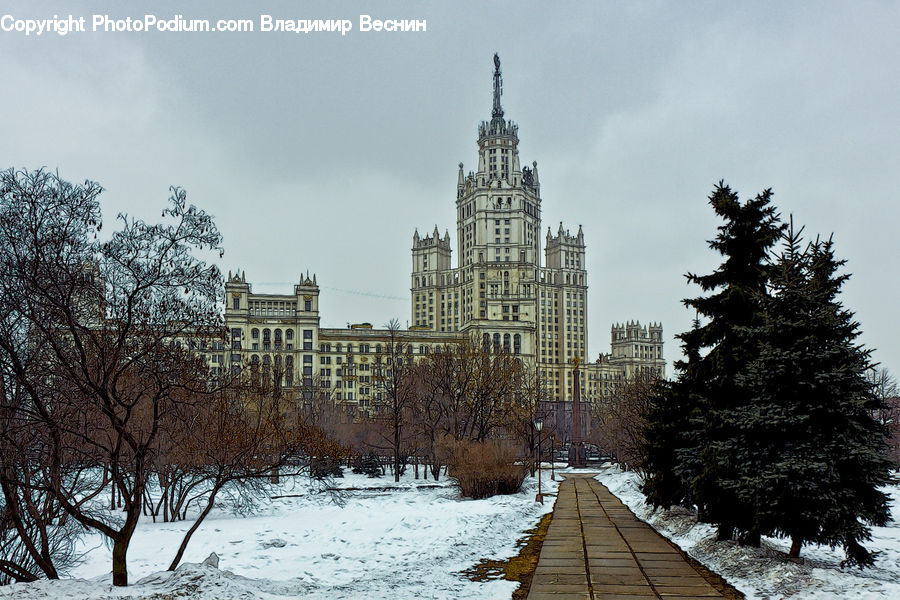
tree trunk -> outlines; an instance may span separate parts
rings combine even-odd
[[[399,482],[400,476],[400,427],[395,424],[394,433],[394,476],[395,482]]]
[[[130,536],[120,536],[114,543],[112,553],[112,562],[113,586],[127,586],[128,582],[127,567],[126,560],[128,545],[130,540]]]
[[[749,532],[748,532],[741,536],[739,541],[741,546],[759,547],[761,542],[761,536],[759,531],[754,530]]]
[[[720,524],[718,528],[717,541],[729,541],[733,539],[734,531],[733,526],[729,525]]]
[[[795,537],[790,538],[792,541],[789,554],[789,559],[793,561],[798,561],[800,557],[800,552],[803,542],[801,538]]]
[[[182,558],[188,544],[192,536],[212,509],[214,505],[216,495],[221,487],[216,485],[210,493],[210,496],[204,509],[197,518],[194,523],[185,535],[168,569],[170,571],[174,571]]]

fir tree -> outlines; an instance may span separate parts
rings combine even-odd
[[[770,268],[767,258],[769,251],[779,238],[784,227],[771,202],[771,190],[766,190],[754,198],[741,203],[736,193],[720,181],[710,198],[710,203],[717,215],[725,220],[716,238],[708,244],[726,259],[713,273],[706,275],[688,274],[687,279],[711,295],[684,300],[686,306],[693,308],[704,318],[704,324],[680,335],[687,355],[697,357],[692,362],[687,397],[691,403],[697,402],[690,412],[701,415],[692,433],[698,444],[696,475],[692,480],[691,493],[703,520],[718,524],[720,539],[730,539],[736,530],[742,534],[742,542],[758,543],[759,536],[753,511],[736,492],[741,473],[741,461],[745,459],[743,422],[751,395],[737,378],[757,356],[759,341],[754,335],[754,329],[763,319],[762,301],[766,294]],[[691,464],[681,463],[681,471],[688,474],[692,469]]]
[[[885,432],[872,416],[879,403],[864,375],[871,366],[869,352],[855,343],[860,331],[851,311],[844,309],[836,297],[848,276],[836,274],[845,261],[835,260],[832,241],[814,243],[802,252],[800,234],[792,229],[785,238],[785,248],[776,261],[772,279],[772,294],[765,299],[766,319],[755,332],[763,341],[759,357],[738,381],[752,392],[753,400],[744,410],[743,475],[735,488],[742,503],[753,507],[756,531],[791,538],[791,558],[797,558],[803,544],[818,543],[844,547],[848,564],[871,565],[871,554],[860,543],[870,538],[867,524],[882,525],[890,518],[886,495],[877,488],[889,481],[891,465],[885,454]]]
[[[653,506],[668,508],[674,505],[693,506],[692,481],[700,471],[699,457],[702,422],[699,399],[695,394],[696,384],[694,374],[700,358],[695,349],[684,348],[688,360],[676,362],[676,369],[680,372],[675,382],[660,382],[655,393],[651,399],[644,436],[645,442],[644,461],[641,467],[645,475],[642,491]],[[695,319],[694,329],[699,328],[699,321]]]

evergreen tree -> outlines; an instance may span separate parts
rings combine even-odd
[[[699,452],[702,429],[702,415],[700,411],[700,402],[695,392],[696,384],[693,377],[700,358],[695,349],[684,348],[688,360],[676,362],[676,369],[680,372],[675,382],[659,382],[656,392],[651,398],[644,436],[645,443],[644,463],[640,466],[645,475],[642,491],[653,506],[668,508],[674,505],[692,506],[694,502],[692,491],[692,481],[700,472]],[[694,329],[699,328],[699,322],[694,320]]]
[[[737,377],[757,356],[759,341],[754,334],[754,328],[761,323],[770,270],[767,255],[779,238],[784,227],[771,202],[771,190],[766,190],[754,198],[741,203],[736,193],[720,181],[710,198],[710,204],[725,223],[719,227],[717,237],[708,244],[726,259],[715,271],[707,275],[688,274],[687,279],[711,295],[684,300],[685,305],[694,309],[705,319],[702,325],[680,335],[687,355],[696,357],[690,364],[686,397],[693,406],[690,413],[701,415],[692,431],[698,445],[696,468],[687,463],[680,463],[681,473],[699,472],[693,477],[691,493],[703,520],[718,524],[720,539],[731,539],[736,529],[747,543],[758,543],[759,536],[753,511],[736,492],[741,473],[741,461],[746,459],[743,436],[745,413],[750,402],[750,393]],[[691,458],[689,452],[680,459]]]
[[[852,313],[843,308],[836,295],[849,276],[836,274],[845,261],[835,260],[832,241],[814,243],[802,252],[800,234],[792,229],[785,237],[785,248],[776,261],[772,279],[772,294],[765,299],[766,319],[755,331],[763,341],[759,356],[739,379],[739,384],[751,390],[753,398],[743,413],[745,446],[742,456],[742,475],[736,487],[741,503],[753,507],[756,531],[792,538],[791,557],[797,558],[803,543],[843,545],[849,564],[870,565],[873,557],[860,543],[870,538],[867,524],[883,525],[890,518],[886,495],[877,488],[889,481],[891,465],[885,454],[885,432],[872,416],[879,403],[864,375],[870,366],[869,353],[854,342],[860,333]]]

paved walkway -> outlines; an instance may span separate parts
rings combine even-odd
[[[659,599],[674,600],[725,598],[722,594],[707,582],[666,539],[640,520],[604,486],[590,475],[568,474],[560,485],[554,512],[527,598],[531,600],[559,600],[563,599],[620,600]]]

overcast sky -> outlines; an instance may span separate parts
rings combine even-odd
[[[184,186],[192,202],[214,214],[225,239],[224,270],[244,269],[255,291],[288,293],[302,271],[318,274],[323,326],[410,319],[409,285],[412,231],[449,230],[456,250],[454,209],[458,163],[475,170],[477,123],[490,117],[494,51],[502,58],[505,115],[519,124],[521,164],[539,163],[545,228],[583,226],[587,247],[590,358],[609,350],[609,324],[633,319],[663,322],[669,362],[681,355],[674,335],[688,328],[692,316],[679,301],[700,292],[684,282],[684,272],[709,273],[720,261],[706,245],[718,224],[706,199],[721,178],[746,198],[771,186],[777,207],[813,234],[831,235],[852,276],[842,297],[861,323],[862,340],[885,366],[900,375],[898,187],[900,152],[900,2],[565,2],[368,2],[129,2],[127,10],[86,2],[3,2],[0,13],[20,18],[86,17],[89,32],[39,37],[0,31],[0,167],[57,167],[64,179],[100,181],[106,222],[120,211],[156,220],[172,185]],[[91,33],[92,14],[139,17],[147,13],[163,18],[252,18],[323,18],[351,19],[355,29],[345,36],[335,33]],[[359,32],[359,14],[380,18],[427,19],[426,33]]]

